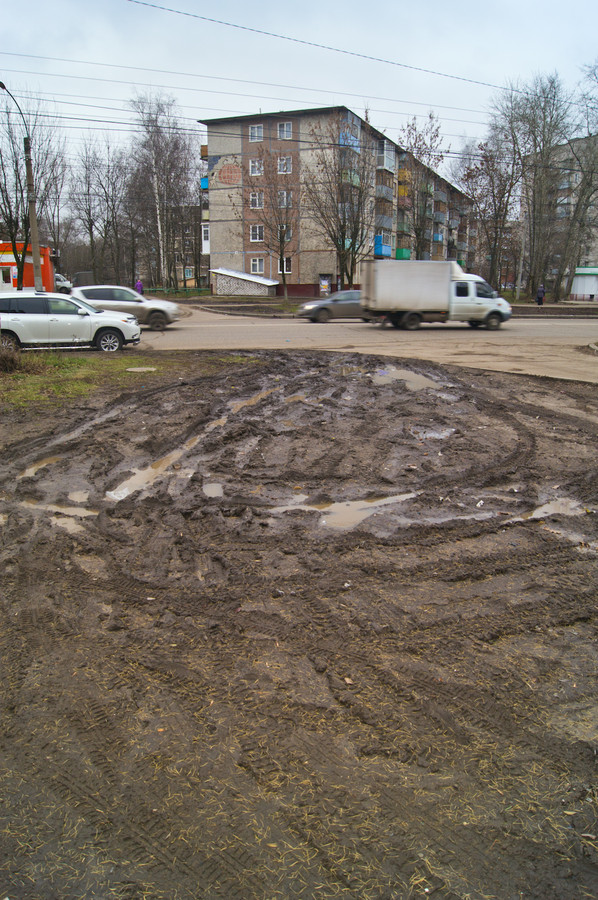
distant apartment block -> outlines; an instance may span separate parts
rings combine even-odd
[[[321,155],[323,135],[330,132],[333,123],[341,121],[343,140],[357,152],[372,153],[371,182],[371,233],[365,251],[367,256],[400,259],[418,258],[438,260],[455,259],[466,267],[473,248],[473,225],[470,230],[468,198],[438,174],[417,163],[406,151],[344,106],[201,120],[207,127],[208,182],[210,217],[210,268],[233,270],[280,281],[283,266],[289,290],[296,295],[312,295],[338,287],[340,280],[335,249],[322,233],[306,197],[305,183]],[[264,207],[270,202],[273,214],[280,215],[280,207],[288,209],[292,225],[276,225],[285,230],[287,252],[283,259],[267,245],[264,221]],[[273,180],[277,181],[274,199],[268,199]],[[360,283],[359,266],[354,281]]]

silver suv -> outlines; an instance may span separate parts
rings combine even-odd
[[[72,296],[83,300],[97,309],[103,309],[107,311],[113,311],[117,310],[134,314],[140,324],[147,325],[153,330],[162,330],[180,318],[180,310],[177,304],[169,301],[147,298],[130,288],[114,285],[88,285],[74,288],[72,292]]]
[[[138,344],[140,340],[140,326],[135,317],[129,314],[101,312],[82,301],[56,293],[38,293],[34,291],[17,291],[0,294],[0,347],[12,349],[23,347],[92,347],[107,352],[120,350],[125,344]]]

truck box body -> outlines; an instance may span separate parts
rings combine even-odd
[[[496,328],[511,317],[511,307],[479,276],[465,273],[456,262],[369,260],[365,263],[364,279],[362,286],[361,303],[364,310],[373,315],[387,316],[395,327],[416,328],[423,322],[467,321],[473,326],[483,324],[490,328]]]

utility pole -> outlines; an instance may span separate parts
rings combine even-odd
[[[8,94],[14,102],[21,116],[25,129],[24,150],[26,169],[29,217],[35,291],[44,291],[41,269],[41,259],[36,208],[36,201],[33,172],[31,153],[31,142],[26,120],[19,104],[5,84],[0,81],[0,88]],[[26,246],[23,251],[26,255]]]

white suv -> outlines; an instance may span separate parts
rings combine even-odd
[[[129,314],[101,312],[80,300],[55,293],[41,293],[26,290],[0,294],[0,347],[12,349],[23,347],[74,347],[78,346],[93,347],[107,352],[120,350],[125,344],[138,344],[140,340],[140,326],[135,317]]]

